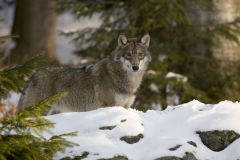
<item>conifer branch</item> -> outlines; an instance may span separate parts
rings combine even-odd
[[[4,36],[0,37],[0,44],[1,44],[8,40],[12,38],[19,38],[21,36],[17,35],[12,35],[8,36]]]
[[[58,151],[64,152],[66,147],[70,147],[79,146],[76,143],[65,140],[65,136],[76,136],[77,132],[66,133],[59,135],[54,135],[47,140],[41,133],[46,132],[53,134],[49,129],[53,127],[55,124],[46,119],[40,116],[41,114],[52,107],[52,101],[56,100],[68,94],[65,91],[64,93],[51,97],[41,101],[40,103],[32,107],[27,108],[18,114],[9,119],[5,119],[2,124],[0,128],[0,158],[5,159],[21,159],[32,160],[30,159],[43,160],[41,159],[51,160],[53,156],[55,156]],[[33,133],[37,135],[35,137]]]
[[[22,65],[18,65],[14,67],[13,66],[3,70],[3,71],[0,72],[0,98],[4,96],[6,92],[10,90],[14,90],[15,92],[19,92],[23,93],[21,89],[19,88],[25,84],[25,77],[29,77],[34,71],[36,69],[44,69],[40,66],[42,66],[42,64],[49,61],[50,60],[46,58],[42,58],[42,54],[43,56],[44,52],[42,52],[24,63]]]

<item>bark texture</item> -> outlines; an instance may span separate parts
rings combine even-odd
[[[13,64],[19,64],[23,62],[34,55],[40,52],[45,51],[45,57],[51,58],[55,59],[55,45],[56,23],[56,14],[55,10],[56,2],[55,0],[17,0],[16,8],[15,12],[14,23],[12,31],[12,34],[19,34],[20,38],[16,39],[17,45],[12,51],[8,59],[8,63]]]

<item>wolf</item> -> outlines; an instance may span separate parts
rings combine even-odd
[[[107,57],[95,64],[80,68],[74,68],[52,67],[46,68],[46,71],[38,71],[28,80],[24,89],[24,94],[21,95],[17,110],[17,114],[28,107],[33,106],[42,100],[51,96],[64,92],[68,92],[68,95],[61,99],[53,102],[55,107],[43,114],[45,115],[49,115],[66,112],[80,112],[94,110],[102,107],[121,106],[127,109],[131,107],[135,99],[135,95],[141,83],[143,76],[147,69],[148,65],[152,58],[149,50],[150,38],[149,33],[140,38],[128,38],[123,34],[118,35],[118,44],[114,51],[111,52]]]

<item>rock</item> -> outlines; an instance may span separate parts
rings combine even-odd
[[[180,146],[181,148],[181,145],[177,145],[174,147],[169,149],[170,151],[174,151],[178,149]]]
[[[191,153],[187,153],[186,155],[182,157],[182,160],[197,160],[195,156]]]
[[[119,122],[125,122],[126,120],[127,119],[123,119]]]
[[[120,140],[124,141],[130,144],[137,143],[140,139],[144,137],[143,134],[139,133],[141,134],[139,134],[136,136],[125,136],[120,138]]]
[[[101,127],[98,129],[103,130],[111,130],[117,126],[115,125],[113,126],[107,126]]]
[[[113,158],[107,159],[105,160],[128,160],[128,158],[127,157],[118,155],[119,156],[114,156]]]
[[[186,153],[186,155],[181,158],[180,157],[172,156],[168,156],[155,159],[156,160],[197,160],[195,156],[191,153]]]
[[[221,151],[225,149],[228,146],[234,141],[240,137],[240,135],[234,132],[235,131],[231,131],[223,130],[225,131],[220,131],[214,130],[216,131],[199,132],[197,132],[199,135],[203,144],[213,151]]]
[[[192,141],[188,141],[187,143],[195,147],[197,147],[197,144],[196,143]]]
[[[73,158],[67,157],[60,159],[63,160],[81,160],[87,157],[89,153],[90,152],[85,152],[87,151],[83,152],[81,156],[74,156]]]
[[[167,157],[163,157],[155,159],[156,160],[181,160],[181,158],[174,156],[165,156]]]

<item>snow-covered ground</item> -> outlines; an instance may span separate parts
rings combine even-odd
[[[49,116],[45,116],[45,118],[55,123],[55,127],[51,131],[56,135],[78,131],[78,137],[66,137],[66,139],[80,145],[73,148],[68,148],[64,154],[59,152],[55,159],[58,159],[69,156],[69,157],[80,156],[85,152],[89,153],[85,159],[88,160],[94,160],[104,158],[112,158],[115,156],[124,156],[131,160],[151,160],[162,157],[173,156],[181,158],[187,153],[192,153],[199,160],[236,160],[240,159],[240,138],[233,141],[228,147],[221,151],[216,152],[209,149],[202,141],[198,132],[215,131],[213,130],[221,131],[225,130],[229,131],[233,131],[240,135],[240,102],[223,101],[214,105],[208,104],[204,104],[196,100],[191,101],[191,102],[173,107],[169,106],[164,111],[149,110],[145,113],[131,108],[127,110],[119,106],[103,108],[87,112],[79,112],[65,113]],[[130,144],[120,139],[125,136],[136,136],[140,134],[144,135],[138,142]],[[6,104],[10,106],[17,104],[20,94],[12,93]],[[47,139],[52,136],[48,133],[43,133]],[[177,146],[181,146],[174,151],[170,149]],[[194,142],[196,146],[189,143]]]
[[[56,134],[60,134],[74,131],[78,131],[78,136],[76,137],[66,138],[69,140],[78,143],[80,146],[73,148],[67,149],[66,153],[59,153],[57,158],[68,156],[80,155],[84,152],[89,152],[89,155],[84,159],[91,160],[102,158],[112,158],[119,155],[128,157],[128,159],[137,160],[151,160],[166,156],[172,156],[183,157],[187,151],[194,154],[197,159],[204,160],[235,160],[240,159],[240,154],[239,150],[240,146],[240,139],[236,140],[225,149],[219,152],[215,152],[206,147],[202,142],[196,131],[230,130],[233,130],[240,135],[240,103],[236,102],[224,101],[214,105],[209,105],[201,103],[197,99],[182,105],[170,107],[163,111],[156,111],[150,110],[145,113],[132,109],[127,110],[121,107],[114,107],[104,108],[88,112],[70,113],[66,113],[44,117],[56,123],[55,127],[52,131]],[[124,136],[135,136],[142,133],[144,137],[138,142],[133,144],[129,144],[119,139]],[[117,126],[111,130],[102,130],[99,128],[108,126]],[[174,151],[169,150],[169,149],[181,144],[181,147]],[[188,144],[189,141],[195,142],[198,147]]]

